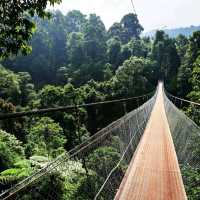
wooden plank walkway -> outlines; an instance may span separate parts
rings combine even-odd
[[[183,200],[187,199],[176,154],[170,131],[166,115],[164,106],[163,87],[162,83],[159,83],[158,90],[157,98],[148,123],[141,140],[134,155],[127,171],[125,175],[118,191],[115,197],[115,200]]]

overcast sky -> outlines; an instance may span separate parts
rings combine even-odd
[[[133,0],[140,22],[145,29],[145,31],[162,28],[166,26],[167,28],[182,27],[193,25],[200,25],[200,0]],[[71,10],[75,9],[80,11],[85,14],[95,13],[100,16],[107,28],[108,28],[115,22],[119,22],[122,17],[126,14],[133,11],[131,4],[131,0],[64,0],[60,5],[56,5],[53,9],[60,9],[64,14]]]

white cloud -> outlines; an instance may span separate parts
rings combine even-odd
[[[155,29],[156,28],[160,28],[164,26],[171,27],[176,27],[194,25],[200,25],[200,14],[199,10],[200,6],[200,0],[140,0],[133,0],[141,24],[144,26],[145,30]],[[85,14],[95,13],[100,16],[107,28],[109,28],[113,23],[119,21],[126,14],[133,11],[131,4],[131,0],[63,0],[62,4],[54,6],[54,9],[58,9],[65,13],[71,10],[75,9],[80,11]]]

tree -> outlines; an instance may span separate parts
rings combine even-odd
[[[124,30],[121,24],[119,23],[115,23],[109,28],[108,33],[109,38],[117,37],[120,38],[121,42],[122,40],[123,32]]]
[[[0,97],[9,101],[14,102],[12,103],[17,103],[16,101],[18,100],[20,93],[21,95],[20,84],[20,80],[18,75],[7,69],[0,65]]]
[[[118,150],[112,147],[110,147],[104,146],[106,147],[101,147],[97,149],[91,154],[89,155],[88,162],[88,167],[96,172],[98,176],[105,178],[107,177],[107,172],[112,170],[115,166],[117,162],[120,158],[120,156],[119,152],[116,151]]]
[[[184,166],[181,170],[183,179],[185,184],[184,183],[187,196],[190,199],[199,199],[200,197],[200,188],[198,187],[200,183],[200,169],[197,167],[191,167],[189,164],[188,166]]]
[[[107,54],[109,59],[109,63],[113,65],[114,67],[115,70],[118,66],[120,62],[121,50],[121,41],[120,43],[119,38],[115,37],[107,41]]]
[[[97,149],[92,153],[89,155],[87,165],[91,170],[95,172],[97,178],[95,186],[97,187],[97,189],[101,187],[107,177],[109,172],[114,168],[119,161],[120,159],[120,153],[113,147],[104,146]],[[121,178],[123,177],[124,173],[123,168],[125,164],[122,162],[116,169],[113,173],[112,176],[117,176],[118,178],[116,179],[112,178],[112,184],[113,188],[115,188],[119,186]],[[100,195],[100,199],[113,199],[115,195],[115,191],[111,190],[110,190],[111,185],[110,187],[105,187],[103,192]],[[95,178],[96,177],[92,178],[95,179]]]
[[[63,152],[64,152],[64,146],[66,142],[66,139],[64,135],[63,130],[58,123],[56,123],[50,118],[46,117],[42,117],[40,120],[36,121],[36,123],[31,127],[28,135],[27,136],[26,154],[29,156],[32,155],[37,155],[46,156],[51,158],[55,158]]]
[[[85,109],[81,108],[76,108],[78,109],[67,110],[65,114],[65,112],[59,112],[49,113],[48,116],[53,119],[57,122],[62,126],[64,134],[67,140],[65,144],[65,149],[69,150],[83,141],[88,137],[88,132],[84,125],[85,123],[87,113],[86,113]],[[69,84],[64,85],[63,87],[57,86],[47,85],[39,92],[40,102],[40,107],[52,107],[65,106],[83,104],[83,101],[86,95],[83,91],[82,89],[75,89],[73,85],[69,83]]]
[[[61,67],[57,70],[56,75],[57,83],[62,85],[68,83],[66,82],[70,82],[69,77],[69,68],[68,68],[64,66],[62,67]]]
[[[123,28],[124,30],[125,28],[125,35],[123,35],[127,38],[125,39],[127,42],[132,38],[139,38],[140,35],[143,30],[143,28],[139,23],[139,21],[136,14],[131,14],[131,13],[126,15],[122,18],[121,22],[120,22]]]
[[[62,99],[62,93],[63,91],[61,87],[60,86],[46,85],[47,86],[43,87],[41,91],[39,91],[40,104],[42,108],[54,107],[60,104],[60,102]]]
[[[120,23],[115,23],[109,28],[108,32],[109,38],[116,37],[120,38],[121,42],[124,44],[128,43],[131,39],[135,38],[139,38],[140,35],[143,30],[143,27],[141,26],[137,17],[137,15],[131,13],[126,15],[122,18]]]
[[[131,39],[129,43],[128,44],[129,48],[132,52],[132,56],[141,57],[142,57],[146,58],[148,55],[149,50],[147,44],[143,41],[145,40],[139,39]]]
[[[23,149],[22,144],[18,139],[17,141],[16,137],[0,129],[0,171],[2,171],[8,168],[13,167],[16,162],[24,158],[25,154],[24,153],[24,147]]]
[[[86,18],[87,17],[80,12],[81,11],[75,10],[71,10],[73,11],[68,12],[66,16],[65,17],[65,21],[66,29],[68,34],[74,32],[83,32],[84,26],[87,21]]]
[[[157,71],[155,67],[155,63],[148,59],[133,57],[129,58],[131,59],[125,61],[121,67],[116,71],[116,75],[112,78],[113,83],[113,87],[116,95],[118,95],[122,97],[135,96],[146,93],[146,92],[151,90],[153,85],[156,83],[152,82],[152,84],[149,80],[154,81],[149,78],[155,77],[156,80],[156,75]]]
[[[194,32],[192,36],[189,40],[189,51],[191,55],[191,62],[193,62],[193,64],[199,55],[200,53],[200,31],[195,31],[197,32]]]
[[[200,100],[200,55],[199,55],[193,65],[193,68],[192,75],[189,80],[192,86],[192,90],[188,95],[192,101],[194,101],[199,102]]]
[[[123,24],[121,23],[113,25],[108,32],[107,32],[103,23],[99,17],[93,14],[88,17],[88,18],[79,11],[70,11],[65,17],[60,11],[52,12],[50,20],[45,19],[43,20],[37,16],[31,19],[35,22],[37,29],[29,44],[32,46],[32,53],[27,56],[22,56],[22,55],[5,60],[3,63],[6,67],[17,72],[25,71],[30,73],[31,76],[36,87],[40,87],[45,84],[57,84],[62,82],[62,84],[70,82],[78,86],[83,84],[92,79],[96,81],[100,81],[104,80],[104,67],[106,63],[110,62],[115,70],[122,64],[124,60],[128,59],[132,54],[133,49],[128,49],[130,45],[126,46],[122,45],[128,42],[136,36],[127,36],[127,32],[130,28],[126,22],[128,20],[123,20]],[[143,42],[137,42],[135,45],[137,49],[144,47]],[[143,50],[133,53],[141,55],[146,54],[146,46]],[[58,70],[64,67],[66,68],[63,77]],[[58,80],[60,78],[63,80]]]
[[[104,74],[104,80],[108,81],[109,80],[111,79],[113,75],[112,66],[110,63],[107,63],[104,68],[104,72],[103,70]]]
[[[23,140],[24,137],[22,129],[22,126],[20,122],[20,119],[11,119],[5,120],[5,119],[0,121],[0,128],[12,134],[13,134],[19,139]],[[16,112],[16,108],[13,104],[2,99],[0,99],[0,113],[11,113]]]
[[[190,66],[189,66],[187,61],[185,60],[181,65],[178,70],[177,79],[177,92],[178,96],[182,97],[186,97],[189,92],[190,92],[192,87],[191,88],[191,83],[189,83],[189,80],[191,76],[192,70]],[[187,59],[186,57],[185,55],[185,59]]]
[[[33,19],[37,27],[37,31],[33,35],[32,39],[29,43],[32,47],[32,52],[28,56],[18,55],[17,57],[13,57],[4,61],[5,66],[17,72],[21,71],[25,71],[30,73],[33,79],[33,81],[37,83],[37,85],[43,84],[47,82],[50,83],[55,83],[55,75],[58,68],[65,65],[68,59],[65,47],[66,47],[66,35],[65,20],[64,15],[60,12],[56,11],[51,13],[51,19],[49,20],[45,19],[45,21],[38,17],[34,17]]]
[[[200,91],[200,56],[199,56],[196,61],[195,61],[193,70],[192,74],[191,81],[193,88],[193,90],[198,91]]]
[[[0,3],[0,28],[1,26],[0,33],[0,47],[1,45],[0,53],[0,57],[7,57],[12,54],[17,54],[20,49],[22,50],[22,53],[26,53],[30,52],[30,48],[27,44],[27,40],[31,38],[33,32],[35,27],[35,25],[30,18],[34,16],[34,15],[38,15],[39,17],[43,17],[47,16],[47,12],[45,10],[48,2],[52,5],[56,3],[60,3],[62,1],[60,0],[46,0],[42,1],[38,0],[34,1],[33,0],[29,1],[28,2],[24,0],[20,1],[12,1],[2,0]]]
[[[40,178],[37,183],[36,185],[31,185],[23,190],[17,193],[17,198],[21,200],[27,200],[34,199],[41,200],[46,199],[50,199],[54,198],[58,200],[65,199],[69,200],[69,198],[66,198],[67,194],[67,189],[68,184],[65,180],[64,176],[61,173],[54,171],[50,173],[46,173],[45,176],[41,177]],[[35,192],[30,192],[30,191],[34,191]]]
[[[97,62],[101,61],[101,62],[105,61],[106,49],[106,30],[104,25],[100,18],[94,14],[91,14],[89,17],[88,21],[85,25],[83,33],[84,33],[85,44],[84,46],[87,59],[91,59],[93,62]]]
[[[20,181],[21,181],[27,177],[30,176],[33,171],[33,166],[32,168],[31,163],[30,161],[25,159],[26,158],[22,158],[18,160],[20,161],[15,162],[12,167],[1,172],[0,175],[0,192],[4,192],[2,190],[8,189]]]
[[[99,102],[104,100],[105,96],[104,94],[98,91],[97,86],[98,88],[98,83],[93,80],[92,80],[88,82],[88,83],[81,87],[81,89],[85,95],[84,96],[84,100],[86,103]],[[96,108],[98,107],[88,107],[87,110],[87,115],[88,115],[87,119],[87,123],[88,127],[87,127],[90,133],[92,134],[96,133],[98,129],[100,126],[99,121],[99,117],[101,117],[100,113],[98,113],[99,111],[100,110]]]
[[[189,42],[188,38],[183,35],[178,35],[178,37],[177,37],[175,42],[178,53],[181,59],[182,61],[182,59],[186,53],[188,46]]]
[[[180,96],[185,97],[186,97],[188,93],[190,93],[191,90],[193,90],[192,82],[190,80],[192,76],[192,72],[194,67],[195,69],[198,65],[199,60],[198,57],[200,54],[200,50],[199,52],[200,46],[200,31],[196,31],[198,32],[193,33],[192,37],[189,40],[189,42],[187,50],[182,60],[181,66],[180,66],[178,74],[178,92]],[[194,80],[193,83],[195,82]],[[196,72],[196,69],[195,70]]]
[[[132,53],[131,49],[130,48],[129,44],[126,44],[122,46],[121,55],[121,63],[120,64],[122,65],[124,61],[129,59],[131,57]]]
[[[71,32],[68,37],[66,46],[68,54],[70,65],[71,66],[70,69],[74,72],[78,69],[79,69],[81,64],[83,64],[86,60],[86,56],[84,46],[84,37],[83,33],[78,32]]]
[[[172,39],[168,37],[169,36],[165,34],[164,31],[157,31],[155,39],[153,44],[152,53],[152,58],[157,61],[157,62],[159,69],[159,78],[165,80],[166,84],[166,86],[171,92],[175,92],[176,91],[177,83],[177,78],[178,69],[180,66],[180,58],[177,51],[175,44],[175,40]]]
[[[21,93],[20,96],[20,105],[23,106],[30,105],[31,103],[32,102],[33,102],[35,98],[36,100],[36,94],[34,86],[35,85],[31,83],[32,79],[29,73],[27,72],[19,72],[18,74],[20,81],[19,81]]]

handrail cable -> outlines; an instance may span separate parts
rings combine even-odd
[[[18,192],[28,185],[37,180],[42,176],[46,174],[49,170],[53,170],[63,162],[63,160],[67,160],[78,155],[78,153],[83,152],[90,146],[101,140],[101,139],[106,137],[106,135],[110,134],[111,127],[113,129],[115,129],[120,126],[124,117],[129,118],[130,116],[128,115],[136,115],[132,112],[128,114],[113,122],[108,126],[98,132],[94,135],[89,138],[81,144],[80,144],[68,152],[66,154],[66,152],[62,154],[55,159],[49,163],[44,167],[38,171],[37,171],[30,176],[26,178],[19,183],[15,185],[14,190],[12,188],[5,191],[1,194],[0,193],[0,198],[2,198],[5,200],[9,198],[14,195],[15,195],[16,192]],[[142,108],[140,107],[135,110],[136,112]],[[141,124],[145,122],[143,120]]]
[[[153,91],[144,95],[133,97],[120,99],[116,100],[104,101],[92,103],[83,104],[77,105],[63,106],[52,108],[50,108],[35,110],[21,112],[7,113],[1,113],[0,116],[0,120],[10,119],[12,118],[16,118],[24,116],[28,116],[32,115],[48,113],[52,112],[63,111],[75,109],[82,107],[88,107],[92,106],[108,104],[113,103],[126,102],[134,99],[143,98],[152,94],[155,91]]]
[[[195,102],[181,98],[173,95],[166,91],[167,95],[169,95],[169,96],[182,101],[185,102],[195,105],[200,106],[200,103]]]

